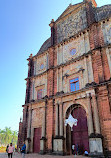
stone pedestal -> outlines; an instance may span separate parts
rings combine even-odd
[[[40,140],[40,154],[45,154],[46,152],[46,138],[44,137],[43,136]]]
[[[64,141],[64,137],[60,136],[62,137],[58,136],[59,137],[56,136],[53,141],[54,141],[53,144],[54,144],[53,149],[53,154],[60,155],[64,155],[64,147],[63,149]]]
[[[29,138],[27,138],[26,142],[25,140],[26,148],[26,153],[30,153],[30,145],[31,139]]]
[[[89,141],[90,152],[89,156],[94,157],[104,157],[103,154],[102,140],[100,137],[96,138],[98,137],[93,137],[92,139],[90,136]]]

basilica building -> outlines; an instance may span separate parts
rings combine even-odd
[[[28,59],[28,76],[26,79],[26,94],[25,103],[23,106],[23,119],[19,124],[18,143],[18,147],[21,147],[23,141],[25,140],[27,148],[27,152],[31,152],[44,154],[49,153],[53,154],[68,155],[72,154],[72,146],[74,145],[78,147],[78,153],[83,154],[86,150],[91,156],[96,155],[99,157],[104,157],[104,154],[109,155],[111,154],[111,5],[106,5],[98,8],[95,0],[83,0],[82,2],[74,5],[69,5],[64,12],[60,15],[55,22],[53,18],[49,25],[51,29],[51,37],[45,41],[36,55],[30,55]]]

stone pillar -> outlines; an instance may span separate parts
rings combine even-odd
[[[63,146],[64,141],[63,132],[63,113],[62,109],[63,111],[62,105],[63,107],[62,103],[60,103],[59,108],[58,110],[58,104],[56,104],[56,119],[55,126],[56,130],[55,128],[55,135],[57,136],[55,136],[53,144],[54,144],[53,149],[54,152],[52,153],[59,155],[64,155],[63,147],[64,145]],[[60,134],[58,131],[58,123],[59,124]],[[59,113],[59,119],[58,116],[58,111]],[[58,122],[60,119],[60,123]]]
[[[42,123],[42,137],[45,137],[45,109],[44,111]]]
[[[82,34],[82,36],[84,43],[83,52],[86,53],[86,46],[85,41],[85,37],[84,33],[80,33]],[[82,52],[81,51],[81,53],[82,53]]]
[[[106,48],[106,51],[108,62],[110,73],[110,78],[111,76],[111,61],[110,57],[109,50],[110,49]]]
[[[54,19],[52,19],[50,24],[49,25],[51,28],[51,45],[53,45],[57,43],[57,29],[55,25]]]
[[[33,151],[33,141],[34,133],[34,129],[35,128],[31,127],[31,137],[30,150],[31,154]]]
[[[61,101],[60,106],[60,136],[63,136],[63,105]]]
[[[29,108],[28,113],[28,125],[27,134],[27,138],[30,138],[31,134],[31,108]]]
[[[98,112],[97,103],[95,96],[94,94],[92,97],[92,102],[94,115],[94,121],[95,129],[95,133],[101,134],[100,133],[100,129],[99,116]]]
[[[34,75],[36,75],[36,59],[34,57]]]
[[[94,77],[93,73],[92,60],[91,55],[90,53],[89,58],[90,69],[90,73],[91,77],[89,77],[93,80],[91,81],[94,82]]]
[[[43,154],[46,152],[46,113],[47,103],[47,99],[45,102],[44,113],[42,123],[42,136],[40,140],[40,153]]]
[[[30,148],[31,136],[31,122],[32,114],[32,110],[33,109],[29,108],[28,113],[28,123],[27,134],[26,147],[26,153],[29,153],[30,152]]]
[[[94,133],[93,124],[92,113],[91,109],[91,105],[90,94],[87,94],[87,98],[88,108],[88,133],[90,137],[90,134]]]
[[[85,80],[84,84],[86,84],[87,84],[89,79],[88,78],[88,72],[87,63],[87,59],[88,58],[84,57],[84,63],[85,71],[85,75],[84,80]],[[85,86],[86,85],[84,85],[84,86]]]
[[[58,104],[56,104],[56,113],[55,126],[55,135],[58,136]]]
[[[35,95],[34,97],[35,91],[35,81],[34,79],[32,86],[33,86],[32,91],[32,100],[35,100]]]
[[[95,96],[92,96],[92,105],[91,104],[91,100],[90,96],[91,97],[89,93],[88,104],[89,104],[88,109],[89,116],[88,120],[88,124],[89,138],[89,145],[90,151],[89,156],[96,157],[96,156],[98,157],[102,157],[103,155],[102,141],[100,133],[100,130],[99,119],[97,105]],[[94,133],[93,124],[93,120],[94,118],[95,132],[97,133]],[[93,106],[93,119],[92,116],[92,108]]]
[[[59,92],[59,71],[57,67],[57,92]]]

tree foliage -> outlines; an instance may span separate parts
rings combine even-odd
[[[8,128],[9,127],[5,127],[5,129],[1,130],[0,128],[0,145],[5,145],[6,146],[8,144],[12,143],[13,145],[17,145],[17,141],[18,137],[17,131],[12,131],[10,127]]]

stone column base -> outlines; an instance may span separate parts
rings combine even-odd
[[[106,158],[111,158],[111,151],[109,151],[109,150],[105,148],[104,150],[104,154]]]
[[[58,155],[65,155],[63,145],[64,147],[64,137],[62,136],[56,136],[53,141],[53,145],[54,143],[53,148],[53,154]]]
[[[89,157],[94,158],[92,157],[97,158],[104,158],[106,157],[102,154],[104,153],[98,153],[94,152],[96,153],[89,153]]]
[[[103,153],[102,140],[102,136],[99,134],[92,134],[89,139],[89,144],[90,152],[89,156],[93,157],[97,157],[101,158],[104,157]]]
[[[43,136],[40,140],[40,154],[45,154],[46,152],[46,138],[44,137]]]
[[[26,142],[25,140],[26,146],[26,152],[27,154],[30,153],[30,145],[31,139],[29,138],[27,138]]]

